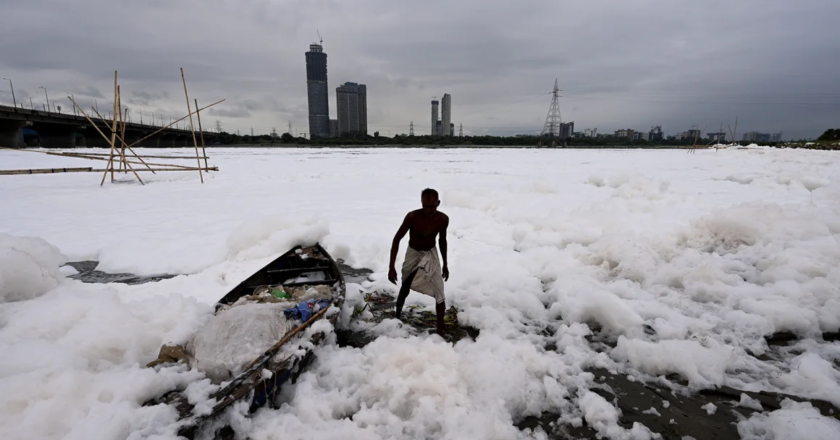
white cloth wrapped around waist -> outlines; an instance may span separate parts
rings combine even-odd
[[[419,251],[408,246],[406,251],[405,260],[402,267],[402,277],[405,282],[411,274],[416,271],[410,287],[413,290],[430,296],[436,299],[436,303],[441,303],[445,301],[444,290],[444,285],[440,261],[436,246],[427,251]]]

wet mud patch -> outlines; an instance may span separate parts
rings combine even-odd
[[[363,303],[355,309],[351,319],[364,321],[365,325],[376,325],[387,319],[395,318],[396,306],[396,298],[389,293],[376,291],[365,294]],[[437,331],[436,312],[426,310],[417,304],[403,307],[401,318],[403,325],[409,327],[411,334],[430,334]],[[446,333],[446,340],[452,344],[466,338],[476,339],[480,330],[458,323],[458,309],[451,305],[446,311],[444,317],[444,326]],[[337,339],[340,346],[348,346],[360,348],[378,338],[369,331],[350,327],[352,328],[336,329]]]
[[[341,259],[337,259],[336,262],[345,279],[345,283],[351,283],[360,284],[365,281],[369,280],[369,276],[374,272],[372,270],[365,268],[355,268],[348,265]]]
[[[750,392],[727,387],[703,390],[697,393],[686,395],[655,384],[645,383],[626,375],[615,374],[603,369],[592,369],[588,371],[595,376],[595,384],[591,391],[597,393],[620,410],[619,424],[629,430],[637,421],[667,440],[681,440],[686,438],[732,440],[740,439],[737,429],[738,422],[748,418],[756,412],[768,412],[780,409],[783,400],[788,399],[799,402],[809,402],[825,416],[836,417],[840,410],[828,402],[769,392]],[[521,430],[541,428],[548,434],[548,438],[554,440],[587,439],[596,438],[597,432],[584,421],[583,426],[575,427],[558,423],[559,414],[544,413],[539,417],[527,417],[519,421],[516,426]],[[762,409],[740,405],[743,399],[759,403]]]
[[[120,283],[133,285],[159,281],[176,277],[178,274],[160,274],[149,276],[141,276],[129,273],[108,273],[96,270],[100,262],[93,260],[84,260],[86,261],[69,262],[65,264],[75,269],[78,273],[68,276],[69,278],[79,280],[86,283]],[[363,268],[357,269],[345,264],[342,260],[336,260],[340,270],[344,275],[346,283],[360,283],[366,280],[373,271],[368,269]]]
[[[85,261],[69,262],[65,265],[75,269],[79,273],[69,276],[69,278],[79,280],[86,283],[120,283],[132,285],[142,284],[150,282],[156,282],[161,280],[173,278],[178,275],[162,274],[150,276],[140,276],[128,273],[108,273],[96,270],[99,264],[99,261],[87,260]]]

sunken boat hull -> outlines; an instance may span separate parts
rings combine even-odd
[[[291,356],[278,361],[277,357],[284,345],[303,337],[306,328],[321,319],[326,319],[334,326],[340,313],[333,313],[327,317],[327,312],[334,307],[340,310],[345,299],[345,281],[338,265],[320,244],[309,246],[296,246],[267,265],[240,283],[218,301],[216,305],[216,314],[270,286],[282,285],[286,288],[327,286],[331,291],[332,297],[329,304],[287,333],[270,348],[252,361],[244,370],[211,396],[216,401],[210,414],[195,415],[182,390],[171,391],[145,404],[150,405],[163,403],[173,405],[178,411],[182,425],[177,434],[191,439],[205,422],[221,414],[236,402],[249,401],[251,412],[267,404],[273,404],[274,398],[284,385],[295,379],[314,357],[313,350],[307,350],[303,356]],[[309,339],[315,347],[327,336],[321,332],[315,332]]]

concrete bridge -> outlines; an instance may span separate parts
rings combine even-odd
[[[21,148],[27,146],[38,146],[50,148],[95,147],[110,148],[109,143],[104,139],[84,116],[71,114],[18,108],[10,106],[0,106],[0,147]],[[192,134],[189,130],[168,128],[141,142],[138,147],[180,147],[193,145]],[[159,126],[135,123],[126,123],[125,141],[130,144],[160,129]],[[90,118],[104,134],[110,136],[112,123],[109,119]],[[205,144],[212,144],[216,143],[217,133],[204,132]],[[196,139],[200,142],[195,114],[193,120],[196,125]],[[28,132],[33,131],[36,135],[24,136],[24,128]]]

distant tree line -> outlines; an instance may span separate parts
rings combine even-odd
[[[835,129],[828,129],[816,140],[821,141],[840,141],[840,128]]]
[[[682,147],[695,145],[702,146],[710,145],[715,142],[705,139],[678,139],[671,137],[656,141],[636,140],[614,137],[577,137],[564,139],[545,136],[529,135],[503,136],[410,136],[401,134],[393,137],[380,136],[379,131],[369,135],[358,133],[347,133],[338,137],[309,139],[286,133],[276,137],[269,135],[240,135],[223,132],[217,138],[218,143],[224,145],[281,145],[334,146],[418,146],[422,147],[479,146],[512,146],[588,148],[619,147],[642,148],[655,148]],[[818,140],[840,140],[840,129],[829,129]],[[791,142],[780,142],[778,143],[762,143],[770,146],[787,146]],[[735,141],[739,145],[750,145],[752,141]]]

